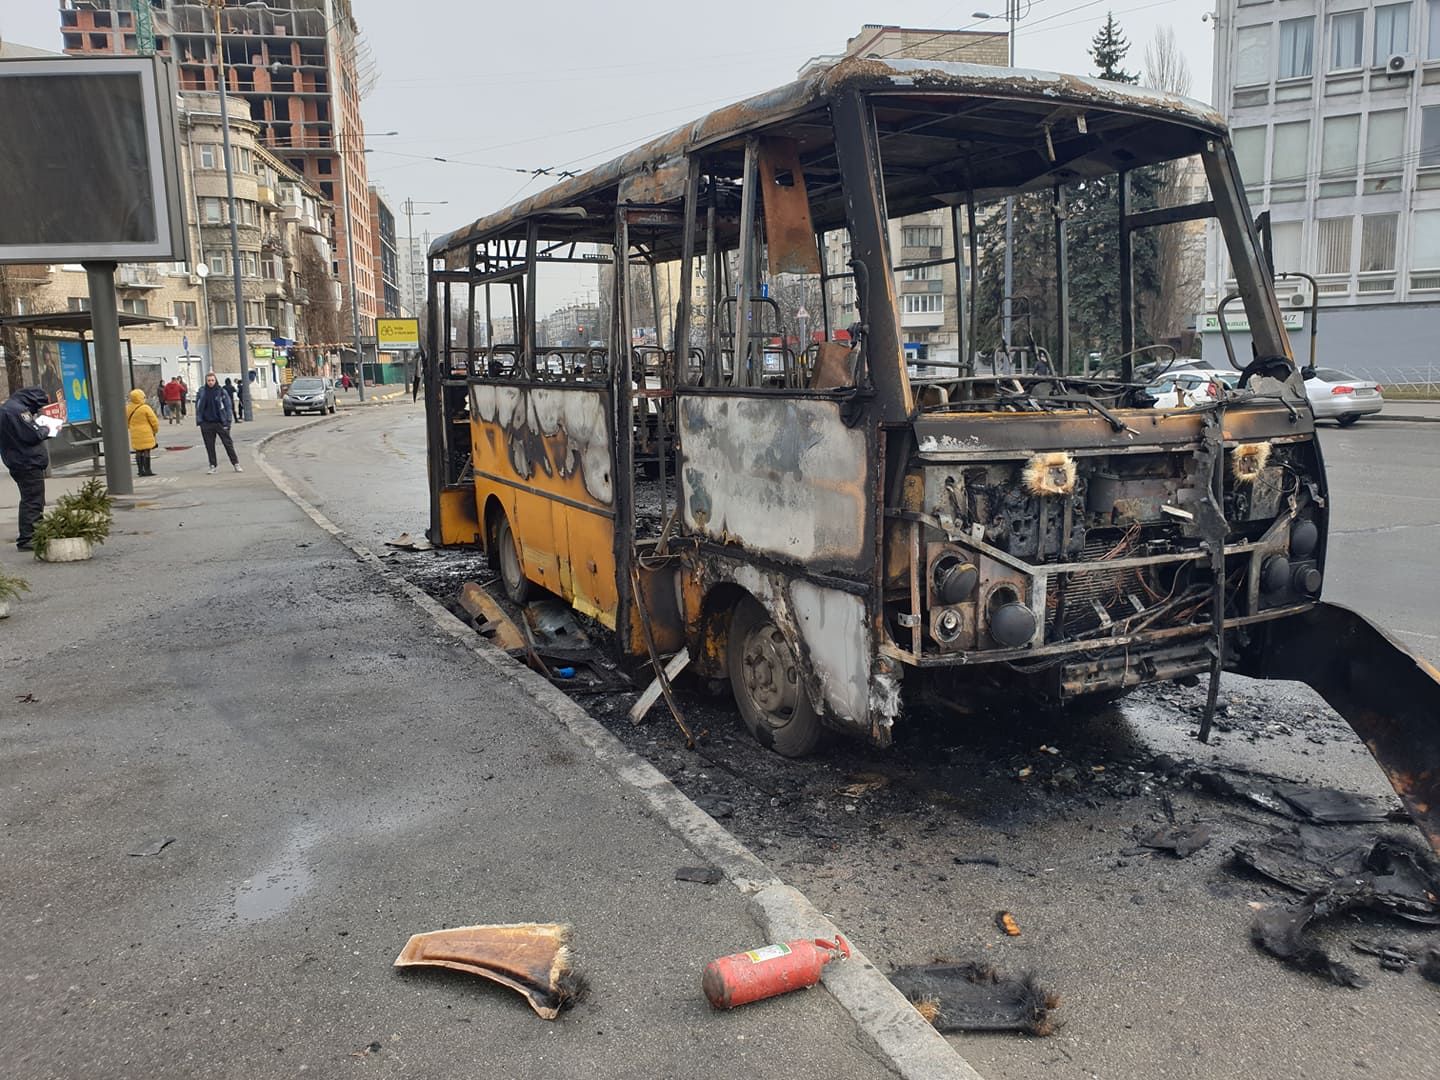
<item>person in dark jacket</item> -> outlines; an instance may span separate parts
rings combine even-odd
[[[49,433],[36,417],[49,400],[42,387],[23,387],[15,392],[0,408],[0,458],[8,469],[19,490],[19,529],[16,547],[21,550],[31,550],[34,525],[45,509],[44,477],[49,461],[45,441]]]
[[[205,381],[196,398],[196,416],[204,441],[209,463],[208,473],[213,474],[217,467],[215,443],[217,437],[221,440],[235,472],[242,472],[230,433],[232,414],[230,399],[218,382],[216,375],[213,371],[206,374]]]
[[[237,389],[235,385],[228,376],[224,381],[223,388],[230,402],[231,415],[235,422],[239,422],[241,418],[240,412],[236,406],[236,399]]]

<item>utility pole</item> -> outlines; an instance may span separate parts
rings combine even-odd
[[[415,256],[413,221],[413,216],[428,216],[431,211],[416,211],[415,206],[420,205],[436,206],[441,205],[448,205],[448,200],[430,201],[417,201],[407,197],[403,207],[407,220],[407,268],[409,279],[410,306],[412,315],[419,316],[419,301],[416,289]]]
[[[1006,200],[1005,244],[1003,273],[1004,277],[1004,293],[1002,318],[1003,328],[1002,337],[1007,349],[1007,363],[1010,359],[1008,351],[1012,343],[1013,295],[1014,196],[1009,194]],[[1015,65],[1015,28],[1018,12],[1019,0],[1007,0],[1008,40],[1008,66],[1013,69]]]
[[[346,238],[348,287],[352,319],[353,344],[356,352],[359,395],[361,403],[365,400],[364,360],[356,285],[356,275],[354,258],[353,225],[350,208],[346,143],[351,135],[346,132],[336,132],[335,139],[341,162],[342,202]]]
[[[246,317],[239,249],[232,152],[228,113],[227,77],[221,26],[221,11],[225,0],[207,0],[214,18],[224,163],[227,191],[235,313],[240,371],[240,404],[241,418],[246,421],[254,420],[249,381],[249,362],[246,329]],[[213,352],[210,361],[213,368]]]

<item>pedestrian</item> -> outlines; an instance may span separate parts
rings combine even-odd
[[[341,379],[341,384],[344,391],[347,392],[351,389],[352,383],[351,379],[348,373],[343,373]]]
[[[177,376],[176,380],[179,386],[180,394],[180,414],[183,419],[187,415],[188,393],[188,386],[181,377]]]
[[[236,407],[236,397],[237,389],[228,376],[224,381],[223,388],[226,394],[229,399],[231,414],[235,422],[240,422],[242,418],[239,411]]]
[[[165,384],[163,391],[166,412],[169,423],[179,423],[183,410],[183,400],[185,392],[183,385],[177,376],[172,376],[171,380]]]
[[[215,372],[206,373],[204,385],[197,394],[197,423],[201,430],[209,462],[208,474],[216,473],[217,463],[215,443],[217,437],[221,440],[235,472],[242,472],[230,433],[232,417],[230,400],[219,384]]]
[[[412,403],[418,400],[418,394],[421,387],[422,379],[421,367],[417,364],[412,384]]]
[[[155,475],[151,467],[151,451],[158,446],[157,437],[159,424],[158,417],[148,404],[143,390],[133,389],[130,393],[126,416],[132,450],[135,454],[138,475],[142,477]]]
[[[16,545],[19,550],[31,550],[34,527],[45,509],[44,476],[49,463],[48,452],[45,442],[50,433],[37,417],[48,402],[48,396],[43,387],[20,387],[0,408],[0,456],[19,489],[19,529]]]

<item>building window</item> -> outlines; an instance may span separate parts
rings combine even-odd
[[[1271,24],[1239,28],[1236,35],[1235,85],[1240,87],[1268,83],[1270,79]]]
[[[1351,268],[1352,234],[1352,216],[1318,220],[1318,273],[1322,275],[1349,275]]]
[[[198,314],[197,303],[190,301],[175,301],[173,305],[173,316],[177,324],[184,327],[193,327],[198,326]]]
[[[1353,176],[1358,169],[1359,137],[1359,114],[1344,116],[1333,116],[1325,118],[1323,132],[1321,170],[1322,178]]]
[[[1406,53],[1409,47],[1410,2],[1375,7],[1375,36],[1373,54],[1373,64],[1383,66],[1391,55]]]
[[[232,305],[230,301],[216,301],[211,303],[212,326],[231,326],[235,325]]]
[[[902,247],[939,247],[942,243],[942,229],[937,226],[904,226],[902,230]]]
[[[1309,121],[1275,124],[1272,144],[1271,165],[1271,185],[1299,185],[1295,190],[1295,199],[1303,198],[1303,186],[1307,172],[1309,145]],[[1272,192],[1272,201],[1293,201],[1280,198],[1278,193]]]
[[[1440,270],[1440,209],[1415,211],[1412,215],[1409,262],[1412,270]]]
[[[259,260],[257,252],[247,251],[240,252],[241,258],[242,276],[250,278],[255,278],[259,276]]]
[[[240,172],[248,173],[252,172],[254,167],[252,155],[250,149],[243,147],[235,148],[236,170]]]
[[[90,309],[90,302],[88,297],[72,296],[67,298],[67,309],[71,312],[88,312]]]
[[[120,310],[123,312],[136,315],[149,315],[148,301],[144,299],[122,299],[120,302]]]
[[[1421,141],[1419,160],[1420,167],[1425,168],[1440,166],[1440,106],[1429,106],[1422,108]]]
[[[230,275],[230,266],[228,253],[221,251],[210,252],[207,258],[207,264],[211,273],[217,275]]]
[[[1399,172],[1401,168],[1406,110],[1393,110],[1369,113],[1366,143],[1366,174]]]
[[[1280,21],[1280,52],[1277,78],[1282,79],[1309,77],[1313,71],[1314,18],[1308,17]]]
[[[1255,127],[1232,130],[1232,139],[1236,160],[1244,185],[1248,188],[1260,188],[1264,183],[1266,127]]]
[[[1361,237],[1360,272],[1393,271],[1396,265],[1396,246],[1398,213],[1363,215]]]
[[[1364,10],[1333,14],[1330,19],[1331,51],[1329,71],[1333,72],[1359,69],[1363,62]]]
[[[1321,170],[1317,196],[1323,198],[1353,195],[1355,188],[1354,176],[1358,172],[1360,115],[1325,117],[1322,137]]]
[[[937,293],[912,293],[903,295],[903,313],[907,314],[926,313],[938,313],[943,312],[943,294]]]
[[[236,205],[239,224],[252,226],[257,224],[257,207],[255,203],[245,200],[237,200]]]
[[[1426,55],[1426,59],[1440,59],[1440,0],[1428,0],[1428,10],[1427,15],[1428,27]]]
[[[261,259],[261,276],[266,280],[282,282],[285,280],[280,258],[270,254],[264,254]]]
[[[1271,248],[1275,271],[1280,272],[1295,270],[1301,266],[1302,250],[1303,222],[1274,222],[1271,227]]]
[[[941,276],[941,267],[937,265],[915,267],[906,267],[903,272],[903,281],[922,281],[939,280]]]
[[[198,158],[198,168],[210,170],[217,167],[216,163],[217,159],[216,149],[215,145],[203,144],[197,148]]]
[[[260,326],[265,325],[265,314],[263,301],[246,300],[245,305],[246,325]]]

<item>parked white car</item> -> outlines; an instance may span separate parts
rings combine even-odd
[[[1341,427],[1351,426],[1365,415],[1373,415],[1382,411],[1384,403],[1382,386],[1372,381],[1356,379],[1348,374],[1333,368],[1317,368],[1305,383],[1308,400],[1316,417],[1335,419]]]
[[[1219,399],[1223,388],[1232,388],[1238,383],[1238,372],[1207,368],[1183,368],[1169,371],[1148,385],[1147,390],[1156,400],[1155,409],[1187,408],[1208,403]]]

